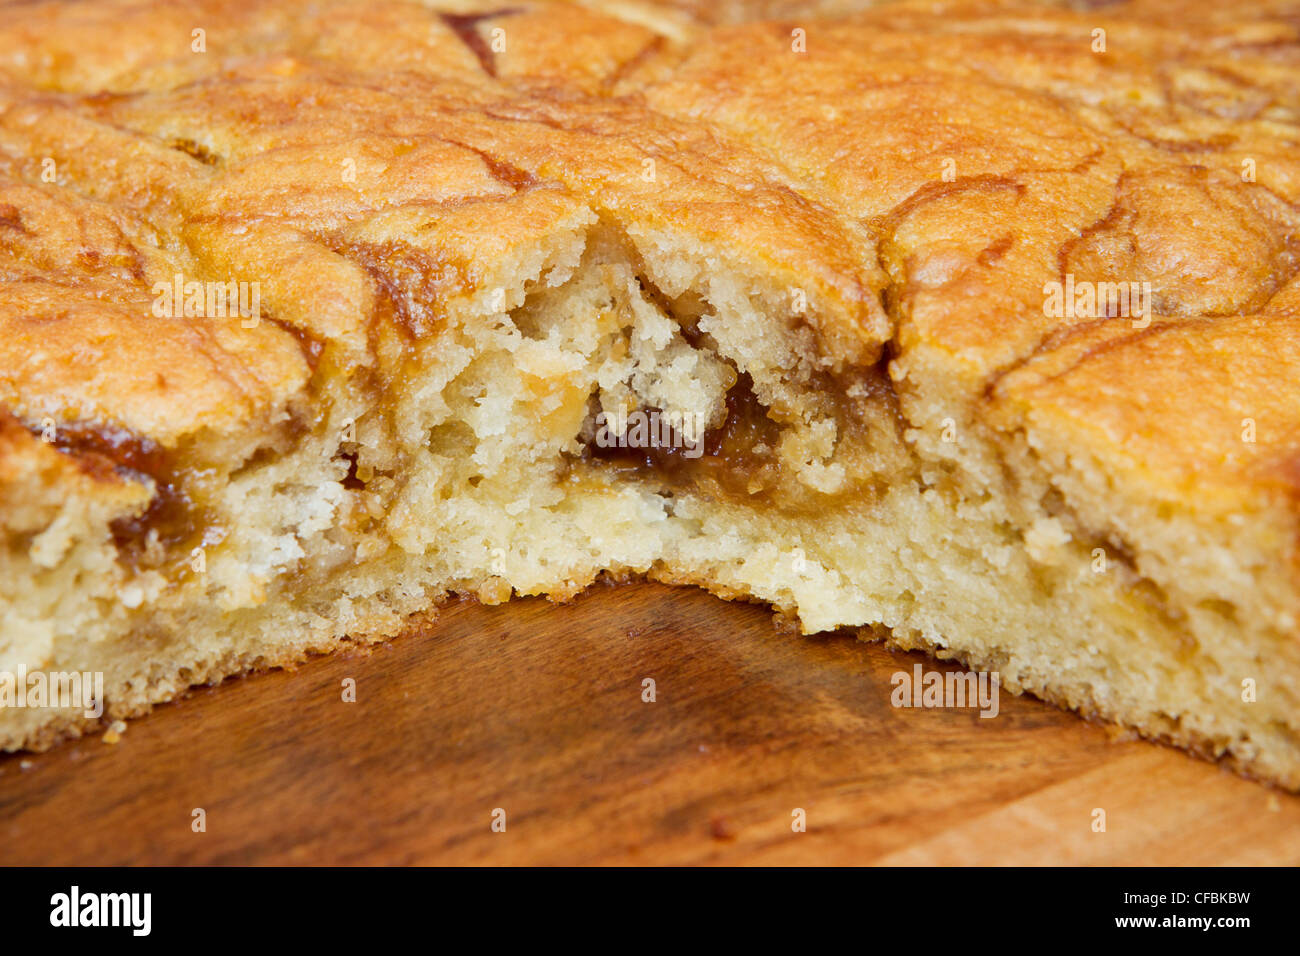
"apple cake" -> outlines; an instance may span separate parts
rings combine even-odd
[[[999,674],[1002,685],[1195,751],[1292,790],[1300,788],[1300,11],[1295,2],[931,0],[884,3],[250,0],[0,3],[0,672],[102,674],[102,715],[62,703],[0,707],[0,748],[40,748],[230,675],[397,633],[453,595],[572,597],[601,576],[653,578],[765,603],[806,634],[840,628]]]

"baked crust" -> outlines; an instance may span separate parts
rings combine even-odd
[[[599,572],[644,573],[771,601],[812,629],[844,625],[894,628],[891,640],[1007,671],[1009,684],[1238,762],[1267,778],[1300,787],[1299,599],[1300,549],[1300,28],[1293,3],[1123,2],[1100,7],[991,2],[794,4],[214,2],[151,5],[98,0],[13,5],[0,31],[0,519],[10,551],[0,664],[98,666],[120,675],[115,713],[132,714],[196,681],[292,659],[346,637],[390,634],[448,592],[572,594]],[[545,568],[495,570],[490,557],[544,531],[467,532],[464,518],[438,529],[482,541],[482,560],[427,536],[413,490],[432,463],[473,457],[491,486],[499,456],[554,441],[556,486],[615,499],[610,473],[696,497],[719,514],[783,514],[817,538],[819,513],[861,516],[902,485],[982,514],[990,538],[970,558],[1005,570],[996,534],[1027,555],[1021,577],[1052,578],[1019,623],[1050,632],[1082,580],[1051,577],[1102,549],[1123,579],[1090,601],[1165,657],[1126,664],[1081,638],[1019,658],[1014,638],[970,637],[934,596],[935,616],[909,617],[915,589],[864,570],[818,558],[845,590],[801,595],[798,575],[732,569],[719,533],[663,551],[591,547]],[[592,303],[614,315],[660,306],[687,337],[651,376],[635,363],[625,378],[647,407],[693,380],[726,393],[739,376],[777,432],[752,431],[721,468],[665,473],[662,457],[610,471],[589,453],[591,401],[608,386],[527,345],[561,337],[528,329],[570,308],[549,296],[605,281]],[[476,445],[433,410],[456,406],[464,376],[485,376],[475,409],[492,405],[494,365],[476,349],[504,323],[534,432],[498,450],[467,411]],[[157,317],[158,292],[176,281],[258,283],[259,315]],[[286,492],[264,512],[302,507],[292,526],[246,535],[233,486],[290,457],[324,464],[264,481]],[[1146,316],[1049,308],[1050,287],[1148,284]],[[77,627],[102,617],[101,645],[167,634],[132,663],[79,651]],[[7,746],[36,745],[79,719],[21,719],[0,737]],[[175,635],[212,626],[194,607],[207,601],[226,614],[211,647]],[[1248,678],[1274,695],[1247,719],[1233,695]],[[397,552],[429,569],[427,582],[403,592]],[[307,593],[315,603],[285,619],[247,617]],[[80,587],[80,625],[52,610]],[[1096,671],[1058,676],[1088,646]],[[710,428],[742,428],[711,399]],[[329,485],[328,518],[305,493]],[[322,582],[355,569],[342,597]],[[216,570],[187,571],[195,547]]]

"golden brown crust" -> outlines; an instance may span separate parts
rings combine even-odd
[[[8,183],[0,197],[9,267],[4,401],[30,420],[44,412],[114,420],[166,442],[277,406],[303,385],[303,366],[272,324],[251,332],[194,319],[172,329],[147,316],[148,285],[170,271],[264,276],[269,313],[323,340],[351,341],[360,356],[363,316],[375,310],[373,273],[340,250],[339,233],[389,209],[499,197],[501,216],[462,229],[453,239],[462,260],[477,259],[475,244],[517,217],[518,175],[563,191],[630,225],[688,230],[798,284],[817,283],[821,319],[840,354],[895,338],[901,371],[919,368],[906,390],[967,382],[971,399],[1000,372],[1043,350],[1067,320],[1043,315],[1045,282],[1151,282],[1158,321],[1271,313],[1289,311],[1295,285],[1300,163],[1288,140],[1295,130],[1294,23],[1283,4],[1227,14],[1216,6],[1137,2],[1093,10],[989,3],[889,4],[831,20],[761,22],[682,34],[680,14],[614,5],[603,12],[533,3],[446,14],[404,4],[341,4],[312,18],[296,5],[188,4],[145,13],[137,4],[28,4],[0,35],[0,68],[10,79],[0,125]],[[1292,433],[1300,402],[1276,400],[1290,358],[1266,349],[1274,373],[1225,384],[1244,408],[1253,382],[1288,420],[1266,430],[1277,441]],[[125,360],[88,379],[58,357],[112,348]],[[1185,473],[1208,449],[1183,442],[1153,464]],[[728,8],[725,19],[793,14],[753,4]],[[211,44],[193,54],[185,40],[203,23]],[[58,163],[58,184],[40,182],[41,158]],[[807,53],[791,51],[793,29],[806,31]],[[1108,29],[1105,53],[1092,50],[1094,29]],[[490,47],[495,26],[510,40],[499,54]],[[361,172],[350,182],[338,173],[348,160]],[[875,303],[882,293],[892,309],[888,322]],[[1202,338],[1188,332],[1188,363]]]
[[[1065,444],[1106,456],[1114,468],[1115,480],[1127,489],[1143,489],[1152,499],[1243,514],[1273,495],[1292,500],[1300,493],[1295,470],[1300,424],[1295,418],[1294,371],[1300,367],[1300,322],[1293,316],[1244,316],[1153,325],[1136,331],[1111,322],[1077,328],[999,382],[995,392],[1001,401],[1017,405],[1024,415]],[[1261,441],[1242,440],[1251,423],[1270,432]]]

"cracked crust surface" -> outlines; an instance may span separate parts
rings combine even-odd
[[[1112,554],[1173,630],[1226,636],[1234,664],[1216,658],[1210,700],[1274,668],[1282,697],[1267,721],[1284,744],[1200,722],[1173,699],[1142,713],[1138,683],[1122,703],[1088,677],[1066,690],[1026,665],[1022,687],[1247,764],[1269,778],[1300,786],[1294,683],[1300,554],[1300,13],[1294,4],[929,2],[687,3],[136,2],[6,3],[0,46],[0,506],[11,545],[30,550],[32,488],[59,488],[90,507],[52,519],[79,528],[59,555],[151,529],[137,521],[169,486],[192,514],[222,512],[221,482],[315,440],[333,470],[303,483],[338,483],[333,522],[367,535],[375,521],[410,555],[439,548],[394,525],[414,507],[395,489],[432,440],[455,448],[460,431],[411,410],[457,401],[442,390],[473,365],[468,342],[506,313],[523,330],[535,295],[575,273],[614,290],[591,300],[616,313],[628,283],[610,262],[626,260],[640,290],[745,374],[768,416],[804,430],[781,453],[827,501],[905,480],[984,509],[991,526],[1017,528],[1041,573],[1058,537]],[[897,627],[897,640],[1005,668],[1011,651],[944,635],[947,618],[911,622],[873,602],[836,621],[763,576],[732,578],[676,542],[674,556],[620,556],[611,567],[764,598],[822,623]],[[591,393],[570,365],[511,345],[544,435],[573,436]],[[175,281],[259,283],[260,318],[155,315],[158,287]],[[126,713],[205,678],[329,645],[320,635],[187,665],[181,652],[147,693],[123,692]],[[327,547],[251,543],[238,561],[259,568],[254,584],[223,583],[227,608],[258,607]],[[1048,314],[1048,287],[1147,286],[1148,315]],[[568,593],[595,573],[601,559],[522,584],[510,575],[441,571],[446,588]],[[54,662],[63,632],[40,628],[42,610],[12,610],[0,654]],[[347,633],[392,633],[400,616],[437,603],[433,585],[338,624]],[[158,556],[106,577],[104,595],[130,588],[144,566],[146,604],[182,580]],[[897,445],[853,444],[853,417],[878,401]],[[745,350],[762,328],[741,320],[750,306],[781,324],[785,351]],[[243,539],[225,528],[161,534],[150,550]],[[338,455],[323,433],[351,423],[363,436]],[[98,430],[97,441],[39,441],[47,422],[57,435]],[[598,262],[596,232],[619,250]],[[38,739],[29,727],[9,735],[10,744]],[[127,613],[113,627],[147,628]],[[18,632],[46,649],[30,655]]]
[[[648,229],[668,223],[819,288],[828,337],[858,360],[892,340],[901,371],[924,366],[958,401],[979,401],[1012,366],[1069,345],[1071,320],[1043,315],[1045,281],[1151,282],[1155,319],[1185,353],[1168,374],[1212,360],[1217,338],[1251,315],[1259,372],[1197,382],[1201,404],[1269,405],[1272,441],[1231,472],[1245,487],[1287,474],[1299,405],[1288,387],[1300,233],[1294,22],[1285,3],[1223,11],[1220,7],[1136,2],[1093,9],[992,3],[894,4],[808,16],[809,52],[792,54],[790,6],[746,3],[678,14],[649,5],[522,4],[445,12],[410,4],[177,4],[160,11],[137,3],[19,4],[0,36],[4,264],[3,402],[30,421],[44,415],[113,421],[170,445],[199,429],[239,426],[303,388],[307,370],[284,330],[268,323],[253,331],[201,318],[161,324],[149,316],[150,286],[177,273],[265,275],[269,314],[368,363],[367,320],[376,315],[373,255],[338,255],[347,234],[428,211],[451,235],[425,309],[483,286],[501,222],[523,233],[570,197]],[[1177,415],[1150,416],[1125,388],[1088,397],[1132,418],[1097,451],[1110,458],[1138,427],[1184,428]],[[1170,441],[1150,466],[1185,472],[1208,458],[1204,443]],[[1241,458],[1229,428],[1218,469]],[[1106,350],[1141,348],[1137,335],[1112,337]],[[206,53],[190,51],[192,29],[212,37]],[[1091,31],[1109,28],[1106,53],[1092,51]],[[506,28],[505,52],[491,51],[492,26]],[[709,27],[706,19],[788,18]],[[57,181],[42,181],[44,159],[56,162]],[[117,42],[107,25],[119,24],[133,42]],[[544,187],[554,202],[522,197]]]

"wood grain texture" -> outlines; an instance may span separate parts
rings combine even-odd
[[[643,584],[598,589],[565,606],[530,599],[491,609],[466,602],[446,608],[437,622],[377,648],[315,660],[294,671],[258,674],[199,691],[134,723],[115,745],[91,737],[43,754],[0,758],[0,863],[118,864],[123,863],[632,863],[1159,864],[1300,863],[1300,801],[1164,747],[1130,741],[1032,699],[1003,696],[1000,716],[981,720],[973,710],[894,709],[889,677],[925,658],[892,653],[845,635],[805,638],[776,631],[765,607],[723,603],[700,592]],[[791,832],[793,809],[807,811],[807,833]],[[357,680],[357,703],[342,702],[342,681]],[[1091,831],[1094,807],[1107,811],[1106,833]],[[207,832],[192,832],[192,809],[206,810]],[[506,832],[489,828],[494,808],[506,810]],[[641,701],[646,676],[656,681],[656,702]]]

